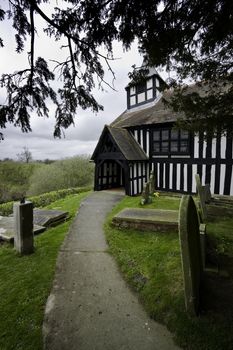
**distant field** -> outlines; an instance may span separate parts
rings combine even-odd
[[[93,182],[93,176],[94,166],[89,161],[89,157],[79,157],[75,157],[63,160],[59,160],[48,164],[41,162],[31,162],[27,163],[15,161],[0,161],[0,203],[4,203],[10,201],[18,200],[26,196],[33,196],[52,191],[74,187],[90,186]]]

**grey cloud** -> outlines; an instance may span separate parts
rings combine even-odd
[[[93,93],[98,102],[104,106],[104,111],[101,111],[96,115],[89,110],[84,111],[80,109],[75,120],[75,126],[70,128],[65,131],[65,138],[56,141],[53,137],[54,126],[55,122],[54,117],[54,106],[48,101],[49,108],[51,117],[49,119],[39,117],[32,113],[31,120],[32,132],[24,134],[17,128],[10,125],[5,129],[1,130],[4,134],[5,140],[0,143],[0,159],[7,158],[16,158],[16,154],[21,152],[24,146],[29,148],[32,153],[34,159],[43,159],[48,158],[55,159],[74,156],[80,154],[91,154],[96,146],[98,139],[105,124],[109,124],[121,113],[126,109],[126,94],[124,89],[128,82],[128,78],[127,74],[131,69],[132,64],[140,65],[142,61],[141,57],[138,55],[136,45],[133,45],[132,50],[124,54],[119,43],[114,43],[114,56],[123,58],[112,62],[112,67],[116,76],[116,80],[113,85],[117,91],[113,91],[109,87],[105,86],[106,93],[96,88]],[[14,44],[10,40],[2,50],[1,48],[0,67],[0,74],[16,70],[23,65],[27,67],[28,61],[23,56],[17,55],[14,51]],[[59,50],[58,58],[66,54],[59,49],[56,42],[51,42],[42,35],[36,38],[37,44],[37,49],[36,54],[43,56],[48,59],[53,58],[57,49]],[[112,83],[112,74],[106,70],[105,80]],[[0,101],[3,101],[4,93],[0,88]],[[59,80],[53,82],[54,87],[62,83]]]

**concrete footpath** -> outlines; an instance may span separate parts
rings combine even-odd
[[[53,287],[47,302],[43,327],[44,345],[45,350],[150,350],[174,350],[179,348],[174,345],[171,334],[166,329],[149,318],[135,296],[124,281],[113,258],[109,254],[102,227],[107,213],[111,211],[112,207],[122,198],[122,193],[103,191],[94,193],[84,200],[59,253]]]

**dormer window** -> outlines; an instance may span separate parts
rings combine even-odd
[[[152,101],[157,97],[156,93],[157,89],[156,89],[159,85],[159,80],[154,76],[150,76],[147,80],[137,84],[133,86],[127,87],[127,99],[128,109],[141,105],[145,104]]]
[[[136,86],[136,90],[137,94],[139,94],[146,91],[146,82],[142,82],[144,83],[141,83]]]

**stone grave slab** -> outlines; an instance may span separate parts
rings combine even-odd
[[[67,217],[68,213],[63,211],[57,210],[38,209],[34,209],[33,212],[34,219],[33,217],[34,223],[35,224],[42,226],[48,227],[57,225],[65,221]]]
[[[0,216],[0,240],[3,240],[9,242],[13,242],[14,240],[14,217],[12,216],[8,217],[4,217]],[[46,228],[45,227],[34,224],[33,226],[33,230],[34,234],[38,234],[44,232]]]
[[[126,208],[114,216],[112,222],[115,226],[123,228],[134,228],[140,230],[153,231],[162,232],[166,232],[172,230],[178,231],[178,211],[174,210],[145,209],[135,208]]]
[[[179,215],[179,235],[181,251],[181,258],[183,274],[184,286],[184,290],[186,311],[192,316],[198,315],[200,307],[200,293],[201,289],[202,269],[201,247],[200,242],[199,224],[199,220],[197,210],[193,198],[189,195],[184,195],[181,201]]]

